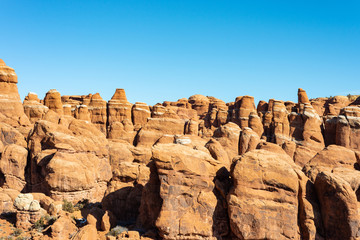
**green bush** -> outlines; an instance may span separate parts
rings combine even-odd
[[[44,217],[41,217],[39,220],[34,223],[33,228],[40,232],[45,228],[45,224]]]
[[[22,237],[17,237],[16,240],[28,240],[32,238],[28,237],[24,237],[26,236]]]
[[[123,232],[128,231],[128,228],[120,226],[117,226],[115,227],[109,231],[106,235],[110,236],[114,236],[115,237],[122,233]]]
[[[74,207],[72,203],[66,200],[63,201],[62,209],[65,211],[70,212],[68,213],[73,213],[74,211]]]
[[[16,228],[12,234],[13,236],[17,237],[21,235],[22,234],[22,230],[17,228]]]

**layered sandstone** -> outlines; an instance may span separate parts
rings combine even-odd
[[[359,239],[360,159],[359,134],[360,102],[358,97],[337,97],[310,99],[304,89],[298,89],[298,102],[276,100],[260,101],[256,107],[252,96],[241,96],[228,103],[211,96],[195,95],[175,101],[165,101],[152,106],[140,102],[128,103],[124,89],[117,89],[111,100],[107,102],[98,94],[61,96],[56,90],[50,90],[42,101],[33,93],[29,93],[21,104],[17,90],[17,78],[13,70],[0,61],[0,139],[0,213],[4,216],[14,216],[15,226],[25,230],[20,237],[41,239],[239,239]],[[11,233],[0,231],[0,238]]]

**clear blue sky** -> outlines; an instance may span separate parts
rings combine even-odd
[[[16,70],[19,80],[18,88],[22,99],[29,91],[36,92],[41,99],[49,89],[56,88],[62,95],[95,93],[99,92],[104,99],[109,100],[117,88],[124,88],[130,102],[142,101],[151,104],[165,100],[175,101],[180,98],[200,94],[217,97],[227,102],[234,100],[236,96],[251,95],[257,100],[271,98],[297,101],[297,87],[305,88],[310,98],[333,95],[360,94],[360,0],[337,1],[327,0],[276,1],[266,0],[233,1],[189,0],[146,0],[142,1],[130,0],[107,1],[43,0],[32,1],[22,0],[0,0],[1,15],[0,58]]]

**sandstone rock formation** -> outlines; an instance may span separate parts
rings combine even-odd
[[[281,155],[263,150],[255,150],[245,154],[237,161],[232,174],[234,181],[234,185],[228,197],[230,225],[233,232],[239,239],[299,239],[297,228],[298,197],[299,187],[297,174],[293,169],[291,164],[292,160],[286,155]]]
[[[165,101],[152,106],[139,102],[133,104],[127,101],[124,89],[117,89],[110,101],[106,101],[98,94],[61,96],[56,90],[50,90],[42,101],[33,93],[28,93],[22,105],[17,89],[17,78],[14,70],[0,61],[0,214],[15,226],[24,230],[21,236],[36,239],[210,239],[360,239],[358,206],[360,199],[360,101],[358,96],[309,99],[304,89],[298,89],[298,103],[272,99],[255,104],[252,96],[241,96],[228,103],[211,96],[195,95],[175,101]],[[8,231],[0,231],[0,237],[7,237]]]
[[[44,118],[46,113],[47,112],[49,108],[46,106],[40,103],[40,99],[38,98],[37,94],[33,93],[30,92],[25,98],[23,103],[24,109],[24,111],[27,117],[30,119],[31,123],[33,123]]]
[[[17,86],[18,81],[17,76],[13,68],[7,66],[4,61],[0,59],[0,122],[8,124],[12,126],[27,125],[29,124],[29,120],[24,113],[23,107],[20,98],[18,91]]]

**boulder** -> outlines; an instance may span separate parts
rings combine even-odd
[[[96,240],[98,239],[96,227],[92,225],[86,225],[76,234],[74,238],[71,239],[75,240]]]
[[[59,240],[65,239],[69,239],[74,236],[77,231],[77,229],[73,221],[70,216],[64,215],[58,218],[52,226],[51,224],[51,235],[52,239]]]
[[[239,239],[299,239],[298,226],[298,195],[299,189],[298,176],[294,170],[292,161],[288,155],[269,152],[265,150],[253,150],[243,155],[236,160],[234,168],[231,174],[234,181],[234,184],[228,196],[228,207],[231,230]]]
[[[153,149],[153,159],[155,162],[160,181],[160,195],[163,201],[160,213],[156,221],[156,225],[159,230],[160,236],[164,239],[176,239],[174,238],[189,239],[219,237],[228,233],[227,219],[216,216],[221,216],[218,211],[225,212],[220,199],[219,200],[214,192],[215,187],[213,180],[222,165],[213,159],[210,155],[203,152],[189,148],[183,145],[173,144],[156,145]]]
[[[26,183],[25,178],[25,168],[27,164],[27,160],[28,152],[24,147],[14,144],[10,144],[5,147],[3,152],[1,156],[0,167],[0,171],[4,176],[4,183],[3,188],[8,188],[15,189],[19,191],[22,191]]]
[[[314,184],[320,204],[322,217],[325,230],[326,239],[332,240],[333,239],[356,239],[360,237],[359,226],[359,216],[357,199],[355,193],[347,182],[328,172],[320,172],[317,176]]]
[[[29,211],[30,206],[31,202],[32,204],[33,198],[32,194],[28,193],[29,194],[19,194],[15,200],[14,203],[14,207],[15,205],[16,209],[24,211]]]
[[[347,148],[335,145],[330,145],[318,153],[304,166],[303,170],[308,177],[314,182],[318,173],[322,171],[329,171],[331,172],[333,168],[337,167],[341,167],[353,170],[355,171],[355,165],[357,164],[357,160],[355,152]]]
[[[239,149],[239,155],[241,155],[249,151],[256,149],[257,146],[260,141],[260,138],[256,132],[254,132],[251,128],[247,128],[247,127],[243,129],[240,134]]]

